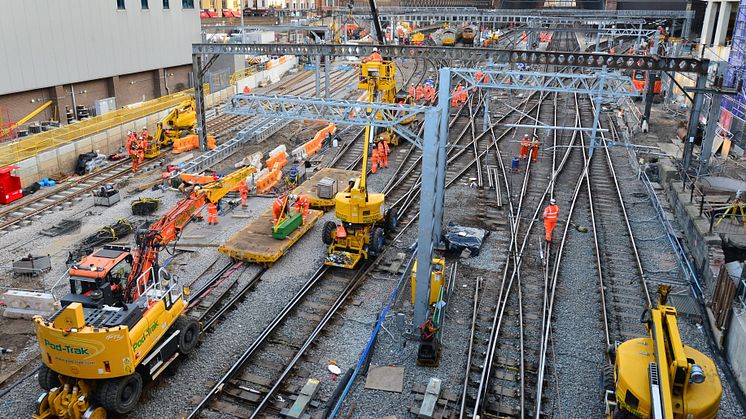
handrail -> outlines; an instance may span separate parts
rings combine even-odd
[[[111,128],[161,111],[176,106],[193,92],[193,88],[120,109],[108,113],[27,137],[0,145],[0,166],[12,164],[67,143]]]

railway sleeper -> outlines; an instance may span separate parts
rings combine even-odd
[[[244,417],[249,417],[252,411],[244,406],[238,405],[234,403],[228,402],[221,400],[215,399],[210,402],[209,406],[211,410],[224,413],[231,416],[239,418]]]

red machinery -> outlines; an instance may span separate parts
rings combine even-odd
[[[0,204],[8,204],[19,199],[23,196],[20,177],[12,174],[13,171],[20,167],[12,165],[0,168]]]

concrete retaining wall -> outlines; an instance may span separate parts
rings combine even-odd
[[[690,191],[684,190],[681,181],[676,180],[676,171],[674,167],[666,163],[661,163],[659,166],[660,180],[666,191],[668,200],[677,221],[684,231],[687,245],[694,262],[696,268],[699,272],[706,288],[712,290],[721,266],[725,262],[721,246],[722,242],[720,236],[709,233],[709,220],[705,217],[699,217],[699,208],[696,203],[690,203]]]
[[[16,163],[19,168],[16,173],[21,177],[23,188],[41,179],[63,173],[73,173],[79,155],[83,153],[97,151],[106,155],[115,153],[125,144],[127,132],[131,130],[139,133],[145,125],[151,133],[155,133],[157,122],[163,119],[171,110],[167,109],[136,120],[124,123],[120,125],[61,146],[55,149],[42,152],[35,156]],[[242,91],[244,87],[255,88],[261,80],[277,80],[297,64],[297,58],[289,55],[281,65],[278,60],[273,60],[272,68],[238,81],[237,84],[205,96],[206,107],[212,107],[224,101],[237,92]]]

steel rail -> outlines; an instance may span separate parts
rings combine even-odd
[[[203,324],[202,328],[203,332],[209,329],[218,321],[244,297],[248,291],[252,289],[261,279],[267,268],[262,268],[257,272],[235,293],[231,293],[229,299]],[[200,316],[199,320],[202,322],[217,305],[222,300],[217,301]],[[238,285],[237,283],[230,286],[232,287]]]
[[[290,375],[291,371],[295,366],[322,330],[331,320],[340,308],[361,283],[363,279],[367,277],[374,264],[370,264],[367,268],[358,270],[355,275],[349,282],[341,294],[335,301],[308,337],[282,372],[273,385],[267,392],[251,414],[250,419],[256,418],[267,404],[286,378]]]
[[[225,384],[234,377],[254,354],[267,340],[269,336],[273,333],[295,308],[299,303],[330,270],[330,266],[322,265],[310,278],[265,328],[250,346],[245,350],[234,364],[230,368],[214,385],[204,398],[200,401],[186,419],[196,418],[200,411],[205,408],[211,399],[220,392]]]
[[[536,408],[534,412],[534,418],[539,419],[541,412],[541,398],[543,391],[543,379],[546,366],[546,353],[550,337],[552,312],[554,307],[556,286],[559,276],[561,262],[564,252],[567,236],[571,226],[571,219],[581,190],[584,183],[589,184],[590,180],[588,175],[591,159],[586,153],[584,137],[586,135],[581,131],[580,136],[580,140],[583,159],[583,169],[576,183],[568,213],[567,219],[555,258],[551,277],[549,277],[550,270],[549,269],[550,262],[549,246],[547,252],[547,269],[545,279],[547,285],[551,279],[551,286],[545,290],[545,310],[542,317],[542,337],[539,355],[539,368],[537,372],[536,403]],[[581,115],[580,106],[576,100],[576,115]],[[578,118],[578,125],[582,127],[582,121]]]
[[[495,354],[497,337],[500,331],[511,290],[514,282],[518,282],[518,277],[522,260],[522,256],[528,242],[530,232],[541,210],[541,204],[539,204],[526,227],[524,239],[520,247],[516,246],[520,220],[519,211],[514,212],[511,223],[511,246],[512,252],[508,254],[498,296],[498,302],[493,320],[487,353],[482,372],[479,388],[473,411],[478,414],[480,407],[481,399],[485,397],[491,375],[492,364]],[[572,150],[575,139],[574,133],[569,145],[562,159],[553,171],[548,185],[539,201],[541,203],[551,191],[555,180],[563,170]],[[514,262],[512,272],[508,280],[507,276],[511,257]],[[520,198],[522,201],[524,193],[522,193]]]

